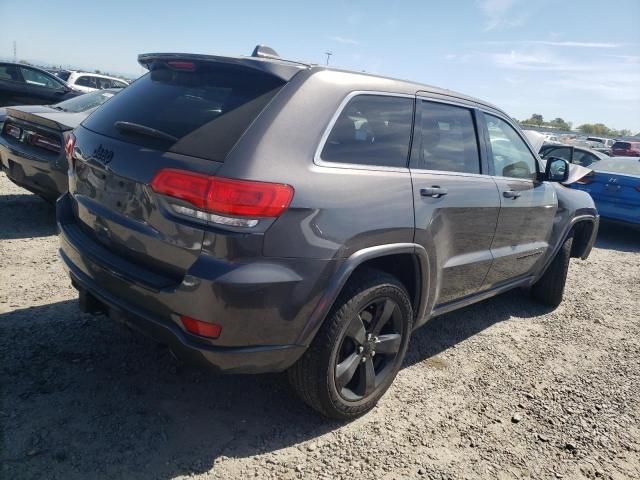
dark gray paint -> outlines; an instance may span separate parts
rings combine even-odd
[[[509,121],[509,116],[489,105],[448,91],[380,77],[296,64],[293,76],[249,128],[222,164],[148,149],[102,136],[81,127],[77,129],[77,169],[70,176],[70,193],[59,200],[58,211],[62,256],[74,282],[84,295],[94,295],[114,310],[133,311],[133,318],[145,318],[146,329],[171,330],[179,346],[202,352],[220,347],[233,356],[254,347],[279,353],[250,366],[216,356],[212,361],[220,370],[253,371],[283,370],[295,362],[312,339],[353,270],[373,258],[397,254],[413,254],[420,284],[415,306],[417,327],[436,314],[478,301],[518,285],[529,284],[539,278],[567,234],[573,218],[597,223],[596,210],[587,194],[546,182],[492,178],[487,166],[484,136],[480,135],[482,175],[470,175],[391,168],[329,164],[319,159],[322,141],[347,98],[355,92],[384,93],[449,102],[488,112]],[[226,177],[288,183],[296,188],[291,208],[276,220],[263,220],[251,231],[202,224],[172,215],[161,198],[147,186],[159,168],[178,168]],[[193,339],[179,327],[178,313],[223,324],[223,335],[217,340]],[[439,198],[423,197],[419,190],[436,185],[448,189],[448,195]],[[518,188],[523,194],[509,205],[501,194],[505,188]],[[262,69],[270,61],[242,59],[243,63]],[[594,235],[584,241],[587,256]],[[104,152],[111,152],[105,166]]]

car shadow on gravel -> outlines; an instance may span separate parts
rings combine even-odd
[[[274,451],[313,439],[342,425],[317,416],[293,395],[283,374],[247,376],[223,376],[180,363],[162,346],[104,317],[93,317],[80,313],[75,299],[0,314],[0,356],[4,359],[0,368],[3,388],[0,421],[4,431],[5,448],[0,448],[0,463],[4,463],[8,478],[18,477],[26,471],[29,477],[69,478],[170,478],[209,471],[221,457],[244,458]],[[405,366],[429,359],[498,322],[514,317],[538,316],[547,310],[530,301],[524,293],[513,292],[462,310],[436,318],[414,333]],[[306,451],[303,447],[299,461],[304,462]]]
[[[596,248],[615,250],[626,252],[636,253],[640,252],[640,228],[607,221],[602,219],[599,227],[598,236],[595,245]]]
[[[430,361],[436,368],[440,366],[437,355],[496,324],[514,317],[521,318],[531,318],[540,316],[552,310],[548,307],[531,300],[527,292],[522,289],[516,289],[503,294],[453,312],[433,318],[413,333],[405,361],[405,367],[425,360]]]
[[[56,234],[55,210],[54,206],[48,203],[35,194],[9,194],[7,195],[0,195],[0,239],[16,239],[49,236]]]
[[[274,451],[312,439],[341,426],[317,416],[293,395],[283,374],[223,376],[177,362],[167,349],[105,317],[93,317],[79,313],[75,299],[0,314],[0,432],[4,431],[4,447],[0,444],[0,461],[8,478],[143,478],[166,479],[209,471],[220,457],[244,458]]]

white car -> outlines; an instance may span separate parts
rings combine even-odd
[[[63,71],[57,73],[57,76],[65,81],[70,86],[84,92],[88,92],[110,88],[123,88],[127,86],[128,82],[122,79],[99,74],[77,71]]]

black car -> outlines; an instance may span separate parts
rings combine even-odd
[[[539,149],[539,154],[542,159],[546,159],[551,157],[562,158],[571,163],[586,167],[598,161],[610,158],[607,154],[593,149],[568,145],[546,144]]]
[[[165,53],[141,55],[138,62],[150,71],[101,107],[68,136],[69,190],[56,203],[63,263],[80,295],[80,307],[89,313],[105,312],[165,342],[178,354],[205,361],[220,372],[251,373],[288,370],[292,386],[305,402],[326,416],[348,420],[371,409],[388,388],[402,365],[412,331],[432,318],[517,287],[529,287],[534,299],[555,307],[561,302],[571,257],[588,257],[599,224],[596,210],[589,194],[562,186],[574,166],[559,158],[548,160],[546,170],[509,115],[488,103],[451,91],[405,81],[282,60],[271,50],[255,49],[253,58]]]
[[[62,80],[46,71],[33,66],[14,63],[0,62],[0,107],[15,105],[39,105],[56,103],[80,95],[84,92],[73,89]]]
[[[108,89],[89,93],[52,105],[34,105],[7,107],[5,121],[0,134],[0,169],[4,170],[10,180],[16,184],[41,196],[46,200],[52,202],[68,189],[67,162],[64,150],[64,144],[69,132],[80,124],[87,116],[122,89]]]

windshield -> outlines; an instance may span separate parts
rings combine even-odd
[[[99,106],[115,95],[118,91],[110,90],[107,91],[103,90],[89,93],[69,99],[54,105],[54,108],[68,112],[76,113],[90,110]]]
[[[632,175],[640,175],[640,160],[636,157],[616,157],[604,159],[590,166],[594,171],[616,173]]]
[[[202,62],[189,69],[174,69],[161,65],[126,88],[113,100],[83,122],[84,127],[101,134],[161,151],[168,151],[222,162],[235,143],[285,82],[274,76],[248,68],[211,62]]]
[[[55,73],[56,76],[60,78],[66,82],[69,79],[70,75],[71,72],[67,71],[59,71]]]

